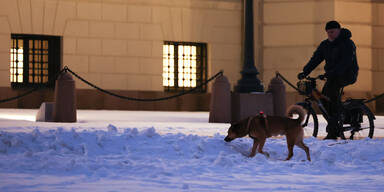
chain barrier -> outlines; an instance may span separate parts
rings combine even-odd
[[[364,101],[363,103],[367,103],[377,100],[382,97],[384,96],[384,93],[381,94],[375,97]]]
[[[282,75],[278,72],[276,72],[276,77],[279,77],[280,78],[290,86],[294,89],[301,94],[305,94],[305,93],[301,91],[298,87],[295,86],[291,83]]]
[[[278,72],[276,72],[276,76],[279,77],[285,82],[293,88],[300,93],[302,93],[302,91],[300,90],[286,79],[285,77]],[[364,101],[363,103],[368,103],[376,100],[384,96],[384,93],[381,94],[375,97]]]
[[[17,96],[12,97],[0,100],[0,103],[10,102],[11,101],[16,100],[31,94],[32,93],[38,91],[40,89],[46,87],[44,86],[37,86],[28,91]],[[61,71],[60,71],[56,74],[55,74],[54,78],[47,82],[47,84],[51,82],[52,83],[54,83],[59,75],[65,71],[63,68]]]
[[[92,87],[104,93],[123,99],[135,101],[150,102],[166,100],[171,99],[185,95],[193,92],[202,87],[206,85],[211,81],[217,78],[218,77],[223,75],[223,71],[221,71],[217,73],[213,76],[204,82],[197,86],[189,90],[181,92],[177,94],[170,96],[159,98],[154,98],[146,99],[136,98],[119,95],[115,93],[108,91],[97,86],[86,80],[71,70],[66,66],[62,69],[62,70],[58,72],[52,80],[52,81],[56,81],[57,78],[61,73],[65,72],[69,72],[70,73],[83,82]],[[20,95],[13,97],[5,99],[0,100],[0,103],[8,102],[10,101],[19,99],[28,95],[42,88],[43,88],[43,86],[39,86],[32,89]]]
[[[218,77],[223,75],[223,71],[221,71],[216,74],[204,82],[197,86],[189,90],[170,96],[159,98],[152,98],[148,99],[136,98],[119,95],[115,93],[108,91],[97,86],[91,83],[80,76],[71,70],[67,67],[64,67],[64,70],[69,72],[77,78],[88,85],[102,92],[121,99],[131,100],[133,101],[150,102],[166,100],[171,99],[185,95],[191,93],[205,85],[206,85],[211,81],[217,78]]]

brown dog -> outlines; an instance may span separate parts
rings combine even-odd
[[[228,130],[228,136],[224,139],[227,143],[237,138],[243,137],[249,135],[254,141],[250,157],[256,156],[256,149],[258,149],[258,152],[269,156],[267,152],[263,152],[263,147],[265,143],[266,139],[272,136],[282,135],[286,135],[287,144],[288,148],[288,157],[285,159],[288,160],[293,156],[293,149],[294,145],[298,146],[306,152],[307,158],[310,162],[309,148],[303,143],[303,138],[304,134],[301,124],[305,117],[305,113],[302,107],[297,105],[293,105],[289,108],[287,113],[288,117],[274,116],[266,116],[262,114],[255,116],[249,117],[237,123],[231,125],[231,126]],[[298,114],[300,118],[296,119],[287,118],[292,116],[294,114]]]

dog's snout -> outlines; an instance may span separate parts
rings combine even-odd
[[[233,140],[233,139],[227,136],[224,140],[224,141],[229,142]]]

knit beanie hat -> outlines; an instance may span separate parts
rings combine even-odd
[[[336,21],[332,20],[334,21],[330,21],[326,23],[325,30],[334,29],[336,28],[339,29],[341,28],[340,24]]]

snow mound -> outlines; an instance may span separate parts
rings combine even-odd
[[[93,130],[76,131],[76,129],[66,130],[59,128],[55,130],[42,131],[37,128],[29,133],[0,132],[0,173],[16,174],[79,175],[85,175],[90,178],[108,178],[121,179],[129,177],[135,177],[150,183],[166,182],[162,185],[174,183],[182,178],[183,182],[178,183],[177,188],[181,190],[200,189],[207,189],[206,185],[196,181],[200,180],[212,184],[220,180],[220,183],[230,182],[237,186],[242,182],[253,182],[265,174],[289,175],[294,174],[306,174],[310,175],[327,174],[345,174],[376,175],[376,179],[383,179],[384,166],[384,139],[368,139],[352,141],[323,141],[312,138],[308,138],[304,141],[310,149],[312,161],[308,162],[304,151],[295,146],[293,159],[289,161],[283,161],[287,155],[286,139],[268,139],[264,149],[270,154],[269,159],[260,153],[253,158],[248,158],[253,142],[248,138],[241,138],[229,143],[224,142],[224,135],[216,134],[212,137],[180,134],[158,134],[153,126],[140,132],[135,128],[118,128],[113,125],[108,125],[107,131]],[[215,186],[215,189],[220,190],[220,186]],[[286,190],[296,190],[295,188],[283,189]],[[237,188],[233,190],[241,190]]]

